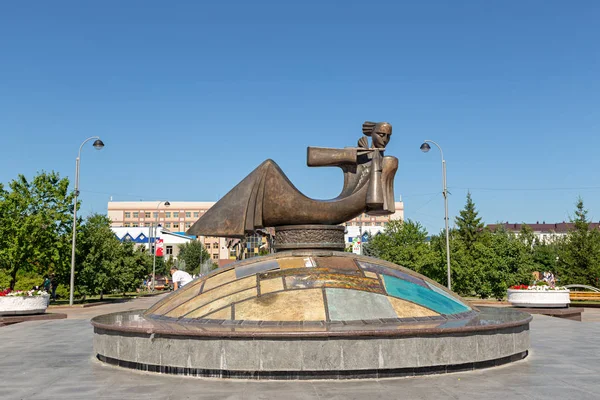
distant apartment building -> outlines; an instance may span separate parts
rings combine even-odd
[[[214,202],[186,202],[172,201],[169,206],[165,206],[163,202],[153,201],[136,201],[130,202],[110,201],[108,205],[108,216],[113,227],[149,228],[153,225],[160,225],[164,230],[183,235],[200,216],[216,203]],[[214,261],[229,258],[229,252],[225,238],[202,236],[198,238],[204,245]]]
[[[562,223],[548,223],[542,222],[519,224],[521,223],[512,223],[506,222],[506,223],[486,225],[489,229],[494,230],[499,227],[502,227],[506,230],[515,233],[519,233],[523,225],[529,226],[532,230],[536,238],[542,242],[550,243],[562,237],[566,236],[569,231],[574,229],[574,223],[560,222]],[[589,229],[600,229],[600,223],[589,223]]]
[[[216,202],[194,202],[172,201],[169,206],[165,206],[163,202],[153,201],[109,201],[108,206],[108,215],[112,227],[137,228],[149,228],[158,225],[167,231],[182,235],[209,209],[213,206]],[[235,259],[240,252],[240,245],[244,246],[246,256],[251,257],[259,254],[261,249],[265,248],[267,241],[264,235],[253,235],[242,244],[238,241],[220,237],[202,236],[198,238],[204,245],[214,261]],[[345,238],[348,243],[352,242],[353,238],[368,232],[373,235],[383,230],[386,224],[391,220],[404,220],[404,206],[402,201],[394,203],[396,210],[394,214],[386,216],[371,216],[363,214],[345,223],[347,230]]]

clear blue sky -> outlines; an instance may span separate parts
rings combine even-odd
[[[4,2],[0,3],[0,182],[7,182],[22,173],[30,177],[40,170],[55,170],[73,179],[78,146],[89,136],[100,135],[107,147],[98,153],[89,145],[82,151],[81,182],[83,214],[106,211],[108,200],[217,200],[266,158],[275,159],[301,191],[314,198],[336,197],[343,183],[338,169],[306,167],[306,146],[342,147],[356,145],[363,120],[390,121],[395,129],[387,153],[398,157],[400,164],[395,183],[396,196],[403,196],[407,217],[418,220],[433,234],[444,226],[440,155],[436,148],[426,155],[418,150],[424,138],[435,140],[443,147],[448,166],[451,219],[463,208],[468,188],[485,222],[556,222],[569,219],[578,195],[582,196],[593,220],[600,220],[600,182],[598,158],[600,144],[600,1],[428,1],[424,2],[282,1],[56,1]]]

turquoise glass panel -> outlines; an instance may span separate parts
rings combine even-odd
[[[389,295],[410,301],[433,310],[441,314],[454,314],[469,311],[470,308],[462,304],[423,286],[388,275],[382,275],[386,289]]]
[[[463,305],[469,309],[470,310],[471,308],[466,305],[462,302],[457,299],[456,299],[450,294],[434,285],[429,283],[430,282],[426,282],[426,283],[431,289],[444,296],[453,301],[455,301]]]

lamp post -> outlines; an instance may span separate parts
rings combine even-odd
[[[451,271],[450,256],[449,233],[448,203],[448,196],[446,176],[446,162],[444,158],[442,148],[435,142],[431,140],[425,140],[423,144],[420,147],[421,150],[426,153],[431,149],[430,145],[427,143],[431,143],[438,147],[440,151],[442,160],[442,174],[443,192],[445,208],[445,220],[446,242],[447,275],[447,285],[449,290],[451,290]]]
[[[153,261],[152,283],[152,291],[156,290],[155,289],[155,277],[156,257],[156,253],[157,249],[156,242],[156,230],[158,223],[158,215],[159,211],[158,210],[161,204],[165,203],[164,204],[165,207],[169,207],[171,202],[167,201],[161,201],[157,204],[156,211],[154,231],[154,240]]]
[[[79,175],[81,151],[85,143],[91,140],[95,139],[93,146],[95,149],[100,150],[104,147],[104,144],[97,135],[92,137],[88,138],[81,144],[76,161],[75,187],[74,194],[73,224],[72,231],[73,231],[72,242],[72,255],[71,260],[70,283],[69,305],[73,306],[74,288],[75,261],[76,239],[77,210],[77,200],[79,193]]]

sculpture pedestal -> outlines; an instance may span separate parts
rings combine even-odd
[[[338,225],[289,225],[275,227],[275,241],[274,248],[278,251],[286,250],[309,249],[323,250],[344,251],[345,247],[344,239],[345,227]]]

